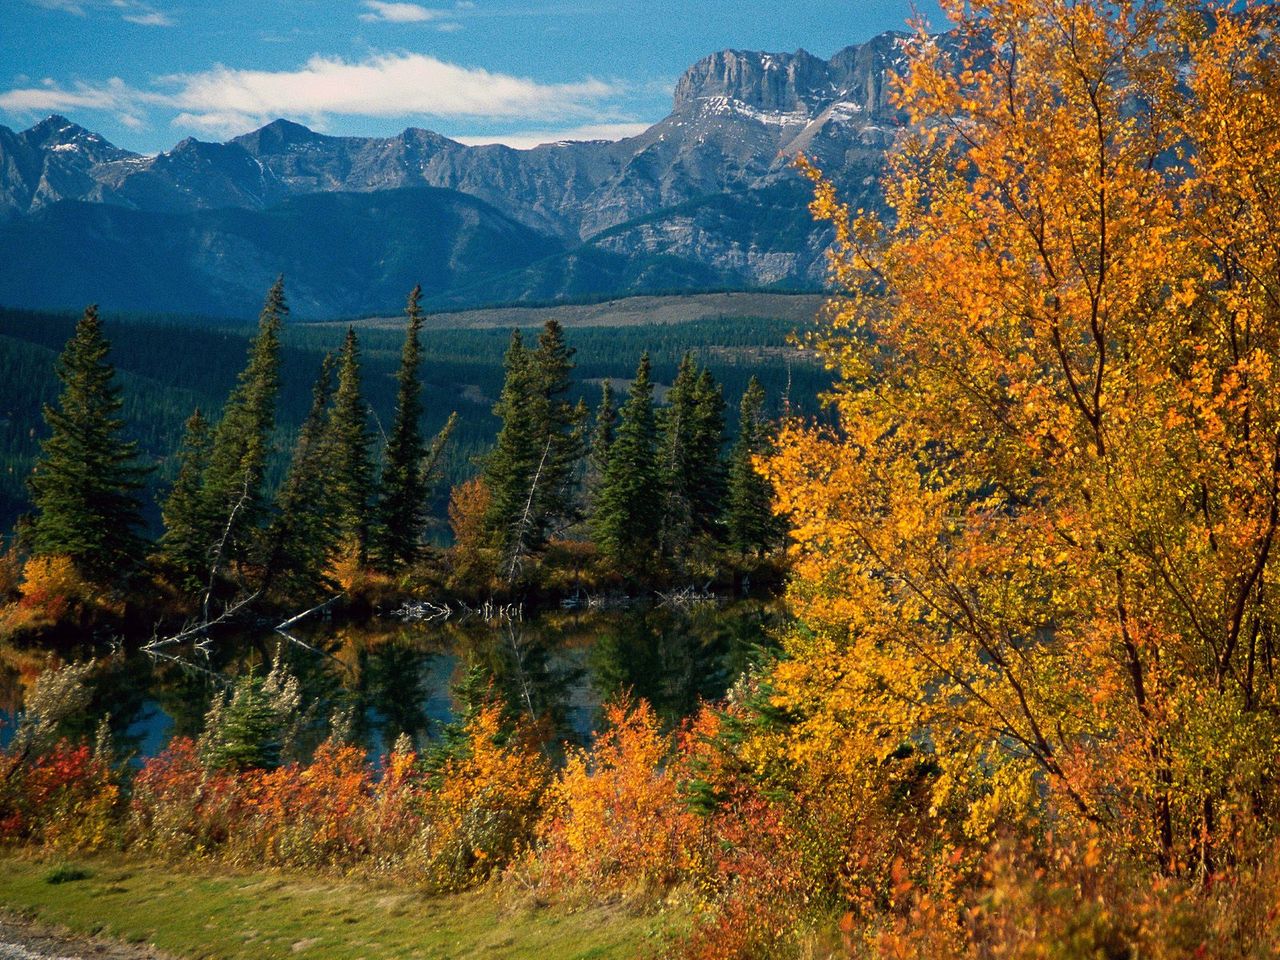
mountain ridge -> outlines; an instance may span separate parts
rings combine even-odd
[[[0,253],[40,232],[51,255],[57,255],[43,211],[67,201],[123,209],[158,218],[235,209],[266,218],[279,205],[307,196],[440,189],[474,198],[543,237],[555,263],[510,265],[498,290],[470,284],[432,291],[442,305],[461,306],[465,297],[501,296],[505,300],[606,293],[615,282],[618,294],[652,291],[656,283],[813,287],[823,281],[825,237],[809,223],[804,187],[790,163],[801,149],[815,160],[856,204],[878,203],[877,174],[903,120],[888,96],[890,74],[902,68],[904,33],[890,32],[842,49],[826,60],[805,52],[716,51],[688,67],[674,88],[671,113],[636,136],[616,141],[562,141],[520,150],[499,144],[471,146],[414,126],[390,137],[334,137],[282,118],[218,144],[188,137],[152,158],[119,148],[58,114],[18,133],[0,125]],[[332,283],[357,285],[313,298],[314,310],[325,311],[357,300],[362,277],[339,270]],[[15,290],[11,271],[0,268],[0,301],[25,306],[50,306],[29,282]],[[223,285],[234,280],[211,253],[199,268]],[[136,296],[143,310],[152,305],[144,288]],[[390,246],[413,247],[412,238],[398,237]],[[68,238],[65,255],[83,257]],[[200,252],[185,249],[174,255],[189,259]],[[388,306],[370,301],[368,311]]]

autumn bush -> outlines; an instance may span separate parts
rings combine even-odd
[[[89,745],[74,745],[62,739],[52,750],[39,753],[28,764],[4,769],[5,779],[0,788],[0,839],[38,845],[61,851],[93,851],[112,844],[119,835],[117,818],[120,790],[108,761],[95,757]]]
[[[678,881],[687,862],[686,841],[694,832],[694,817],[680,795],[677,779],[668,766],[673,744],[670,737],[662,733],[657,716],[648,702],[623,699],[608,705],[604,712],[605,727],[590,750],[580,749],[571,753],[550,791],[548,819],[542,830],[541,867],[549,885],[577,885],[593,891],[633,894],[660,891]]]
[[[533,737],[518,725],[514,731],[504,729],[504,709],[493,702],[475,711],[464,726],[464,747],[459,755],[448,757],[432,775],[433,788],[423,799],[423,818],[413,857],[413,867],[433,889],[456,890],[479,884],[508,865],[531,845],[541,813],[543,795],[550,778],[550,768]]]

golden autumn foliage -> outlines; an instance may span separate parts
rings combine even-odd
[[[552,885],[580,885],[595,891],[632,892],[664,887],[678,878],[685,863],[685,845],[693,833],[692,817],[679,794],[677,778],[666,766],[673,743],[660,729],[658,718],[648,702],[622,700],[605,707],[605,727],[591,749],[572,752],[551,790],[548,817],[542,831],[541,866]]]
[[[1272,5],[979,0],[944,4],[962,40],[958,52],[923,35],[913,40],[899,98],[912,123],[885,176],[891,218],[850,211],[816,169],[814,213],[836,228],[831,274],[841,290],[815,343],[839,377],[831,397],[840,429],[786,428],[766,469],[793,524],[791,603],[801,622],[775,675],[776,703],[799,719],[776,748],[802,767],[832,767],[873,793],[887,763],[907,747],[931,758],[928,809],[982,844],[1002,825],[1047,817],[1066,833],[1106,830],[1106,857],[1142,859],[1167,874],[1215,875],[1239,833],[1274,818],[1280,741],[1274,546],[1280,510],[1280,75],[1274,33],[1280,14]]]
[[[479,708],[465,726],[466,748],[463,755],[448,758],[436,774],[438,785],[425,801],[425,825],[419,839],[418,857],[426,879],[435,889],[456,890],[472,886],[504,868],[531,844],[542,810],[542,797],[550,778],[550,768],[534,740],[519,728],[508,737],[503,730],[503,708],[496,703]]]
[[[455,543],[450,552],[451,569],[450,583],[456,587],[471,583],[488,583],[494,575],[496,561],[487,546],[487,528],[484,522],[491,504],[491,492],[483,477],[475,477],[456,486],[451,492],[448,508],[448,516]]]

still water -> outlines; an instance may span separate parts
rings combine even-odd
[[[720,698],[734,681],[772,646],[781,617],[775,605],[742,601],[731,605],[702,604],[689,609],[651,608],[601,612],[550,612],[521,620],[491,623],[475,618],[423,624],[386,621],[357,625],[320,625],[292,631],[296,643],[273,632],[216,638],[205,650],[171,647],[156,655],[109,645],[87,646],[77,655],[99,657],[92,706],[77,734],[91,736],[99,718],[109,714],[117,744],[140,758],[156,753],[173,735],[198,736],[213,699],[248,671],[264,673],[279,652],[302,686],[303,710],[317,718],[313,731],[316,742],[325,735],[324,718],[341,709],[353,712],[355,734],[375,758],[405,733],[421,748],[430,743],[453,717],[464,685],[495,691],[523,715],[554,728],[560,740],[585,744],[598,724],[601,704],[626,690],[649,701],[669,726],[691,713],[701,700]],[[0,744],[7,739],[39,660],[29,653],[0,649]]]

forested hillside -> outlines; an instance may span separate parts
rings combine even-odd
[[[208,320],[134,317],[108,313],[105,326],[112,343],[112,358],[121,376],[128,434],[138,440],[146,460],[159,468],[150,479],[147,520],[158,523],[153,495],[173,479],[175,455],[185,420],[196,406],[215,416],[243,363],[249,331],[247,327],[210,327]],[[691,350],[710,367],[734,403],[753,374],[764,384],[770,409],[776,413],[789,383],[796,408],[814,410],[814,398],[824,381],[815,360],[788,348],[788,335],[798,328],[793,319],[724,316],[683,323],[639,324],[624,328],[577,326],[568,333],[579,366],[572,399],[598,400],[598,380],[630,381],[639,353],[650,350],[656,383],[670,385],[682,354]],[[503,379],[502,362],[511,328],[440,329],[429,323],[423,333],[424,431],[436,432],[452,412],[459,413],[432,513],[442,522],[448,487],[475,472],[474,458],[493,443],[498,424],[492,413]],[[0,526],[8,530],[29,502],[26,484],[44,427],[40,408],[57,396],[53,360],[72,332],[78,316],[0,309]],[[271,483],[278,483],[288,451],[310,403],[311,384],[323,354],[340,346],[346,325],[294,323],[286,327],[281,356],[280,424],[270,471]],[[357,322],[363,346],[366,396],[379,425],[390,423],[403,326],[403,320]],[[543,311],[525,312],[531,335]],[[672,298],[663,316],[679,315],[679,298]],[[436,536],[444,536],[443,523],[436,524]]]

